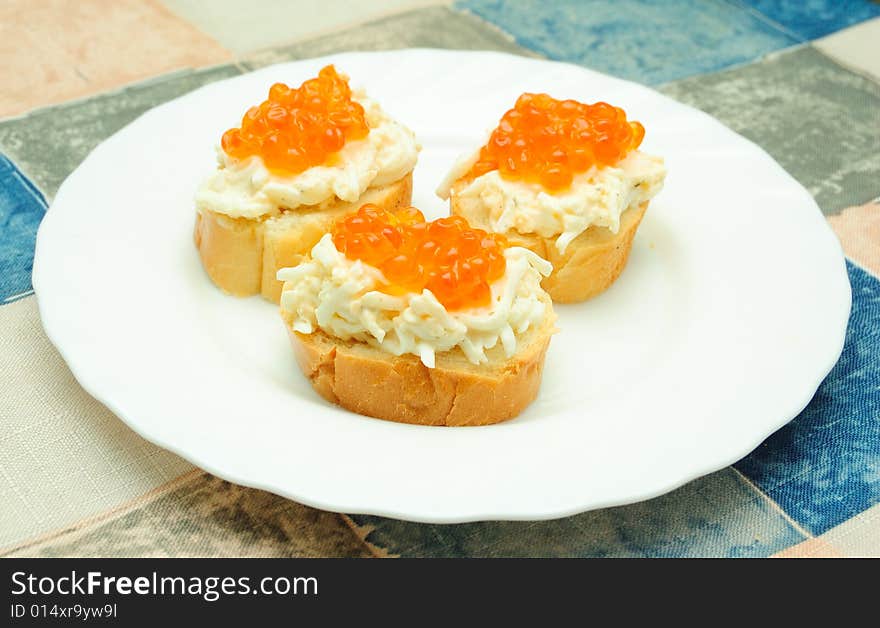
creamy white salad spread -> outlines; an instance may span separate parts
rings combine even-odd
[[[513,356],[517,347],[517,336],[544,321],[548,304],[541,299],[540,279],[552,271],[550,263],[525,248],[511,247],[505,250],[506,270],[502,278],[490,285],[492,302],[486,307],[448,311],[429,290],[394,296],[378,291],[387,281],[376,267],[349,259],[335,247],[331,235],[327,234],[313,248],[310,261],[278,271],[277,278],[285,282],[280,301],[282,310],[297,332],[309,334],[319,329],[336,338],[364,342],[394,355],[411,354],[418,356],[424,365],[430,368],[435,367],[435,355],[459,347],[472,364],[488,362],[485,352],[500,342],[507,357]]]
[[[561,254],[577,236],[591,226],[602,226],[617,234],[623,212],[653,198],[662,189],[666,173],[664,159],[633,150],[614,166],[595,168],[575,175],[570,188],[561,192],[549,194],[540,184],[505,180],[496,169],[477,177],[456,194],[471,207],[479,207],[486,213],[480,216],[492,231],[502,233],[513,230],[523,234],[535,234],[547,238],[556,237],[556,246]],[[478,152],[460,159],[437,190],[439,197],[446,199],[452,194],[453,183],[464,175],[476,160]]]
[[[369,133],[364,139],[347,142],[328,165],[316,166],[292,176],[279,176],[269,171],[257,155],[241,161],[230,157],[221,148],[217,148],[219,168],[203,182],[196,193],[195,202],[198,211],[208,210],[234,217],[254,219],[303,206],[317,205],[334,198],[353,203],[370,187],[378,187],[392,183],[403,177],[414,168],[420,148],[412,131],[389,117],[377,103],[365,97],[363,91],[357,91],[352,99],[364,107]]]

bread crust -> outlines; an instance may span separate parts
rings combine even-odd
[[[488,351],[489,364],[472,365],[459,349],[437,354],[434,369],[424,366],[417,356],[409,355],[396,356],[360,342],[343,342],[320,331],[307,335],[293,331],[288,319],[287,327],[297,363],[316,391],[327,400],[359,414],[402,423],[441,426],[472,426],[498,423],[515,417],[536,398],[541,381],[545,356],[554,328],[555,316],[548,298],[548,315],[543,324],[518,338],[517,352],[510,358],[505,357],[499,345]]]
[[[363,204],[372,203],[388,209],[410,205],[412,195],[412,172],[387,186],[369,188],[356,202],[346,202],[336,199],[322,205],[283,212],[277,215],[255,219],[233,218],[219,212],[207,211],[197,212],[194,231],[194,240],[204,268],[215,285],[228,294],[241,297],[258,294],[275,303],[279,301],[282,283],[275,278],[279,268],[297,265],[338,218],[357,211]]]
[[[551,275],[543,279],[541,285],[555,303],[567,303],[582,302],[603,292],[621,275],[627,263],[635,234],[648,206],[646,201],[637,207],[628,209],[621,214],[620,227],[616,234],[604,227],[592,226],[577,236],[566,248],[564,253],[559,252],[555,243],[557,237],[545,238],[535,234],[524,234],[511,230],[504,233],[511,244],[525,247],[551,262],[553,269]],[[458,193],[470,182],[466,180],[459,180],[452,187],[450,198],[451,213],[463,216],[473,226],[491,231],[485,209],[480,202],[461,198]]]

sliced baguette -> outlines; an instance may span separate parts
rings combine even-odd
[[[593,226],[578,235],[566,248],[565,253],[560,253],[555,244],[556,237],[546,238],[533,234],[524,234],[511,230],[504,233],[511,244],[526,247],[552,263],[554,269],[550,276],[544,278],[541,285],[550,295],[554,302],[565,303],[581,302],[599,294],[609,287],[620,275],[626,266],[635,234],[648,206],[646,202],[622,212],[619,231],[615,234],[605,227]],[[458,194],[470,181],[460,180],[453,185],[450,196],[451,213],[463,216],[472,226],[491,231],[486,207],[477,199],[462,198]]]
[[[359,209],[363,204],[372,203],[388,209],[410,205],[412,192],[412,172],[401,179],[385,186],[370,188],[355,202],[347,202],[336,199],[320,205],[297,209],[260,219],[233,218],[217,212],[207,211],[197,213],[194,234],[195,243],[207,274],[222,291],[235,296],[249,296],[258,294],[275,303],[279,301],[282,283],[275,278],[279,268],[296,266],[337,219]]]
[[[339,340],[319,331],[306,335],[292,330],[290,316],[283,313],[298,364],[317,392],[327,400],[359,414],[402,423],[443,426],[468,426],[498,423],[515,417],[535,399],[541,382],[544,360],[551,336],[555,331],[555,318],[549,298],[543,295],[547,302],[547,316],[541,325],[517,336],[517,351],[508,359],[499,344],[486,352],[489,363],[473,365],[459,349],[437,354],[435,368],[427,368],[415,355],[396,356],[361,342]]]

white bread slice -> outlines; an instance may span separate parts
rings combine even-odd
[[[342,341],[319,330],[308,335],[293,331],[289,313],[282,312],[298,364],[317,392],[327,400],[359,414],[402,423],[443,426],[468,426],[498,423],[515,417],[536,398],[541,381],[544,361],[551,336],[555,331],[555,316],[548,296],[542,295],[547,305],[547,315],[542,323],[517,336],[517,350],[511,358],[506,357],[500,344],[487,351],[488,363],[479,365],[472,364],[458,348],[437,355],[434,369],[424,366],[416,355],[396,356],[358,341]]]
[[[635,234],[648,206],[647,202],[628,209],[621,214],[620,227],[616,234],[604,227],[592,226],[577,236],[567,247],[564,253],[559,252],[555,243],[557,237],[545,238],[535,234],[522,234],[514,230],[503,233],[511,244],[527,248],[552,263],[553,269],[552,274],[543,279],[541,285],[556,303],[570,303],[584,301],[604,291],[618,278],[626,266]],[[474,227],[492,231],[486,207],[477,199],[461,197],[458,193],[469,184],[470,180],[462,179],[452,185],[450,197],[451,213],[462,216]]]
[[[388,209],[410,205],[412,192],[412,172],[389,185],[368,188],[356,202],[346,202],[335,198],[321,205],[302,207],[260,219],[235,218],[213,211],[197,212],[194,234],[194,240],[206,272],[215,284],[226,293],[242,297],[258,294],[275,303],[279,301],[282,283],[275,278],[279,268],[296,266],[338,218],[357,211],[363,204],[372,203]]]

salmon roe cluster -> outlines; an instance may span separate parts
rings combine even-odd
[[[503,236],[471,228],[462,217],[452,216],[426,222],[422,212],[413,207],[388,211],[368,203],[356,213],[336,223],[332,231],[333,245],[350,259],[359,260],[379,269],[389,283],[382,291],[390,294],[419,293],[427,287],[447,310],[487,306],[491,300],[490,284],[504,275],[506,264],[504,253],[508,243]]]
[[[549,191],[559,191],[570,187],[574,174],[587,171],[594,165],[598,167],[615,164],[639,146],[644,136],[644,127],[638,122],[629,122],[623,109],[601,102],[590,105],[571,100],[557,100],[546,94],[525,93],[519,97],[514,107],[505,113],[486,145],[481,148],[478,160],[468,174],[473,178],[497,169],[502,176],[508,179],[539,183]]]
[[[286,175],[297,174],[311,167],[325,164],[330,156],[342,149],[347,141],[365,138],[369,131],[363,107],[351,99],[351,91],[346,78],[338,74],[332,64],[320,70],[318,77],[306,81],[298,88],[290,88],[282,83],[276,83],[270,88],[267,100],[249,109],[243,117],[240,127],[230,129],[222,135],[221,146],[226,154],[238,160],[258,155],[271,172]]]

